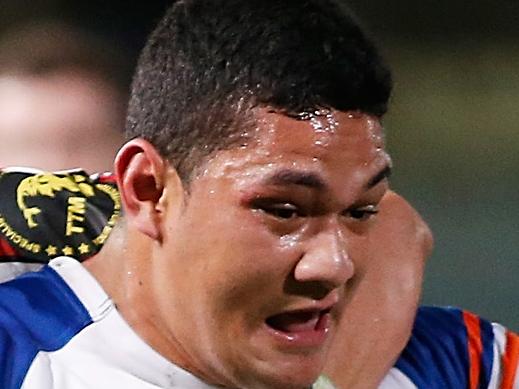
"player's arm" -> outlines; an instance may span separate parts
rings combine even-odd
[[[390,191],[384,197],[380,205],[376,221],[369,234],[369,252],[363,260],[370,261],[370,272],[364,272],[362,264],[356,262],[356,276],[347,291],[352,296],[343,314],[339,330],[330,354],[325,371],[340,388],[357,389],[376,388],[405,346],[410,336],[421,290],[422,279],[425,261],[432,248],[432,236],[430,230],[415,210],[400,196]]]
[[[385,379],[381,389],[451,388],[486,389],[519,389],[519,337],[499,324],[489,322],[468,311],[449,307],[421,307],[417,315],[411,338],[394,367]]]
[[[22,168],[0,168],[0,282],[30,270],[36,270],[56,256],[67,255],[83,261],[99,251],[119,216],[121,210],[119,194],[116,187],[114,175],[108,174],[96,174],[90,176],[80,169],[57,172],[44,172],[36,169]]]

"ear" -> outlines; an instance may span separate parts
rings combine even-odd
[[[126,220],[139,231],[154,240],[162,241],[161,223],[163,208],[160,201],[164,194],[165,181],[169,165],[152,145],[144,139],[137,138],[129,141],[121,148],[116,157],[114,166]]]

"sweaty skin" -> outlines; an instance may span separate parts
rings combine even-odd
[[[382,294],[370,294],[376,283],[393,278],[376,272],[384,258],[377,257],[382,242],[389,251],[394,238],[401,238],[414,248],[416,235],[406,236],[416,223],[406,223],[393,235],[383,233],[395,221],[389,218],[378,223],[380,203],[388,189],[387,176],[391,162],[384,148],[382,131],[378,118],[358,112],[320,112],[308,120],[300,120],[264,109],[256,109],[256,126],[251,139],[238,147],[216,152],[198,170],[187,188],[176,172],[147,141],[137,139],[127,142],[118,155],[115,166],[126,218],[113,233],[102,251],[85,263],[115,302],[124,318],[147,343],[168,359],[213,384],[231,388],[278,389],[301,389],[311,386],[327,362],[332,373],[339,371],[327,356],[333,343],[343,369],[355,368],[355,363],[345,359],[340,351],[343,346],[359,350],[360,328],[377,328],[361,303]],[[395,301],[400,292],[388,295],[388,302]],[[398,242],[394,252],[406,252]],[[338,331],[342,333],[334,344],[334,338]],[[348,324],[349,318],[355,321],[355,325]]]
[[[393,192],[388,191],[381,202],[377,226],[370,232],[370,267],[364,271],[358,266],[358,273],[364,273],[356,280],[354,297],[346,304],[338,331],[333,343],[326,363],[325,372],[339,388],[358,389],[375,389],[395,361],[407,342],[410,335],[415,314],[421,292],[424,266],[432,248],[432,235],[428,227],[417,213],[404,199]]]

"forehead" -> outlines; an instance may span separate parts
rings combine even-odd
[[[262,108],[254,112],[255,122],[246,132],[241,146],[217,152],[206,164],[202,176],[231,176],[242,174],[250,176],[268,172],[277,168],[289,168],[310,171],[317,170],[324,175],[335,173],[341,174],[369,172],[388,165],[390,160],[384,148],[384,137],[379,118],[359,112],[323,111],[312,112],[296,118]]]
[[[261,111],[257,114],[258,122],[256,138],[257,142],[256,147],[260,148],[275,150],[281,153],[312,154],[319,158],[333,157],[338,158],[374,157],[373,153],[383,149],[383,134],[379,119],[373,116],[358,112],[348,112],[320,110],[315,112],[305,113],[296,118],[272,112]]]

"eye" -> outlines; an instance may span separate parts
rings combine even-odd
[[[256,199],[252,204],[252,208],[256,210],[280,220],[290,220],[302,216],[302,213],[299,207],[294,204],[295,203],[281,201],[274,199]]]
[[[297,207],[290,203],[277,203],[275,204],[263,205],[259,207],[262,211],[270,215],[280,219],[292,219],[301,216]]]
[[[358,221],[366,221],[376,215],[379,211],[378,207],[375,205],[369,205],[361,207],[350,209],[346,211],[345,212],[345,216],[347,216]]]

